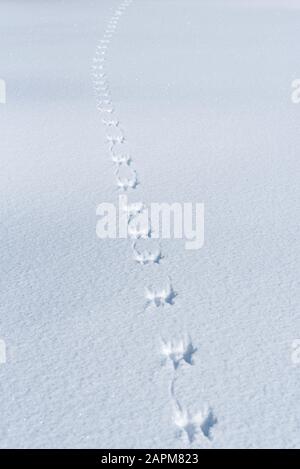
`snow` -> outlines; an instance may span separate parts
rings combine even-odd
[[[299,190],[300,108],[291,102],[291,82],[300,76],[296,51],[299,39],[300,1],[192,0],[134,0],[130,5],[116,0],[1,1],[0,29],[1,33],[0,74],[6,85],[6,104],[0,104],[1,287],[0,340],[6,347],[6,363],[0,362],[0,448],[299,448],[299,388],[300,368],[292,360],[293,345],[300,335]],[[97,104],[91,71],[95,52],[120,4],[124,5],[124,11],[109,33],[105,67],[108,85],[117,117],[126,137],[126,155],[130,155],[140,183],[130,193],[130,203],[185,202],[205,203],[205,244],[200,250],[185,250],[185,240],[161,240],[158,262],[135,262],[134,257],[150,249],[146,239],[132,253],[132,239],[100,239],[96,236],[97,206],[102,202],[118,202],[118,182],[130,181],[128,174],[116,174],[106,140],[108,133]]]

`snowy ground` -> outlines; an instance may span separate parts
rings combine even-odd
[[[291,102],[291,81],[300,77],[298,56],[300,1],[192,0],[135,0],[124,11],[110,42],[106,66],[113,103],[118,112],[140,180],[134,198],[147,202],[205,202],[205,246],[197,251],[185,251],[183,241],[162,241],[164,258],[160,264],[142,267],[133,262],[129,240],[101,240],[96,237],[96,208],[99,203],[117,201],[114,170],[105,141],[105,129],[96,106],[91,69],[97,45],[121,2],[114,0],[0,1],[0,76],[7,84],[7,104],[0,104],[0,165],[1,217],[0,272],[1,294],[0,339],[6,343],[7,362],[0,365],[0,447],[37,448],[118,448],[206,448],[299,447],[300,423],[299,392],[300,366],[292,362],[292,342],[300,336],[299,300],[300,150],[300,107]],[[184,333],[190,334],[195,351],[193,365],[182,361],[175,371],[170,362],[162,364],[162,340],[180,339]],[[145,308],[144,287],[151,284],[162,286],[170,274],[177,294],[173,306]],[[178,404],[190,413],[190,434],[178,425]],[[207,406],[213,414],[202,424],[194,417]]]

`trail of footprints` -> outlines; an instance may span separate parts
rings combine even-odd
[[[213,437],[212,432],[214,425],[218,422],[211,408],[205,405],[202,410],[195,413],[181,405],[175,394],[175,384],[178,377],[178,371],[181,366],[187,365],[191,366],[194,365],[194,355],[197,350],[194,346],[190,337],[186,336],[178,341],[174,340],[168,341],[162,340],[161,352],[163,356],[163,364],[169,362],[173,369],[173,378],[171,382],[170,391],[173,413],[173,421],[178,430],[177,435],[181,438],[185,439],[187,443],[191,444],[195,442],[201,444],[201,438],[206,438],[211,441]]]
[[[135,190],[140,183],[131,155],[126,150],[126,140],[124,131],[112,102],[109,83],[106,70],[106,61],[110,43],[116,31],[120,19],[133,0],[123,0],[117,8],[108,23],[104,35],[97,46],[92,66],[92,77],[97,109],[100,114],[102,123],[106,129],[106,139],[109,155],[114,167],[116,188],[122,193],[128,193]],[[190,366],[194,364],[194,355],[196,351],[189,336],[177,341],[162,341],[161,351],[164,363],[170,362],[173,368],[174,375],[170,387],[170,394],[173,411],[173,422],[178,429],[178,436],[186,439],[188,443],[194,443],[200,434],[208,439],[212,438],[211,430],[217,421],[211,409],[207,407],[200,412],[194,414],[180,404],[175,395],[175,384],[179,368],[185,364]],[[137,245],[139,239],[151,239],[152,230],[150,222],[145,223],[141,216],[146,207],[142,202],[129,203],[123,208],[127,215],[128,233],[132,240],[132,254],[134,262],[142,266],[153,264],[160,264],[163,257],[160,245],[150,250],[140,250]],[[148,307],[159,308],[169,307],[174,304],[177,293],[174,289],[170,276],[163,287],[158,289],[150,285],[145,288],[145,311]]]

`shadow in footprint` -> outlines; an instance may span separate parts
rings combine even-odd
[[[201,426],[202,431],[205,436],[209,439],[211,440],[212,438],[211,431],[214,426],[218,422],[217,419],[213,413],[213,412],[210,408],[208,414],[206,418],[203,422]]]
[[[134,260],[141,265],[154,264],[159,264],[161,260],[163,258],[160,247],[152,251],[146,250],[145,250],[141,252],[137,250],[136,246],[136,242],[135,241],[132,245],[133,255]]]
[[[129,190],[130,189],[134,189],[138,186],[139,182],[137,176],[136,170],[132,170],[131,175],[130,177],[120,177],[117,170],[116,175],[116,179],[117,185],[119,189],[124,191],[125,192]]]
[[[194,353],[198,350],[193,346],[190,336],[187,336],[182,339],[177,341],[176,340],[166,341],[162,340],[162,353],[165,357],[165,361],[170,360],[175,370],[179,367],[182,362],[184,362],[190,365],[194,365],[193,357]]]
[[[159,290],[157,289],[153,289],[152,287],[146,288],[145,294],[147,301],[145,307],[146,308],[151,305],[158,307],[162,306],[163,307],[166,305],[174,305],[174,301],[177,294],[174,290],[170,278],[169,281],[168,285],[164,288]]]
[[[213,413],[211,409],[207,409],[203,411],[193,415],[188,410],[181,407],[177,400],[174,415],[174,422],[177,427],[179,427],[179,433],[180,435],[184,434],[190,443],[192,443],[196,440],[198,436],[202,434],[206,438],[210,440],[212,439],[211,431],[213,427],[217,422],[217,420]]]

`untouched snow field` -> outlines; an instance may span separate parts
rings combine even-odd
[[[300,338],[300,245],[299,236],[300,214],[300,106],[291,102],[291,82],[300,76],[298,49],[300,38],[300,1],[192,0],[69,0],[0,1],[0,76],[7,84],[6,104],[0,104],[1,282],[0,338],[6,349],[6,363],[0,363],[0,448],[292,448],[300,446],[300,366],[293,353],[296,339]],[[96,236],[97,206],[103,202],[118,202],[116,177],[97,101],[107,87],[119,118],[140,184],[130,192],[131,201],[205,203],[205,243],[202,249],[189,251],[184,248],[184,240],[162,240],[163,259],[158,263],[142,266],[134,262],[130,239],[101,240]],[[145,307],[145,287],[166,288],[169,275],[176,295],[172,305]],[[101,81],[99,54],[105,56],[105,80]]]

